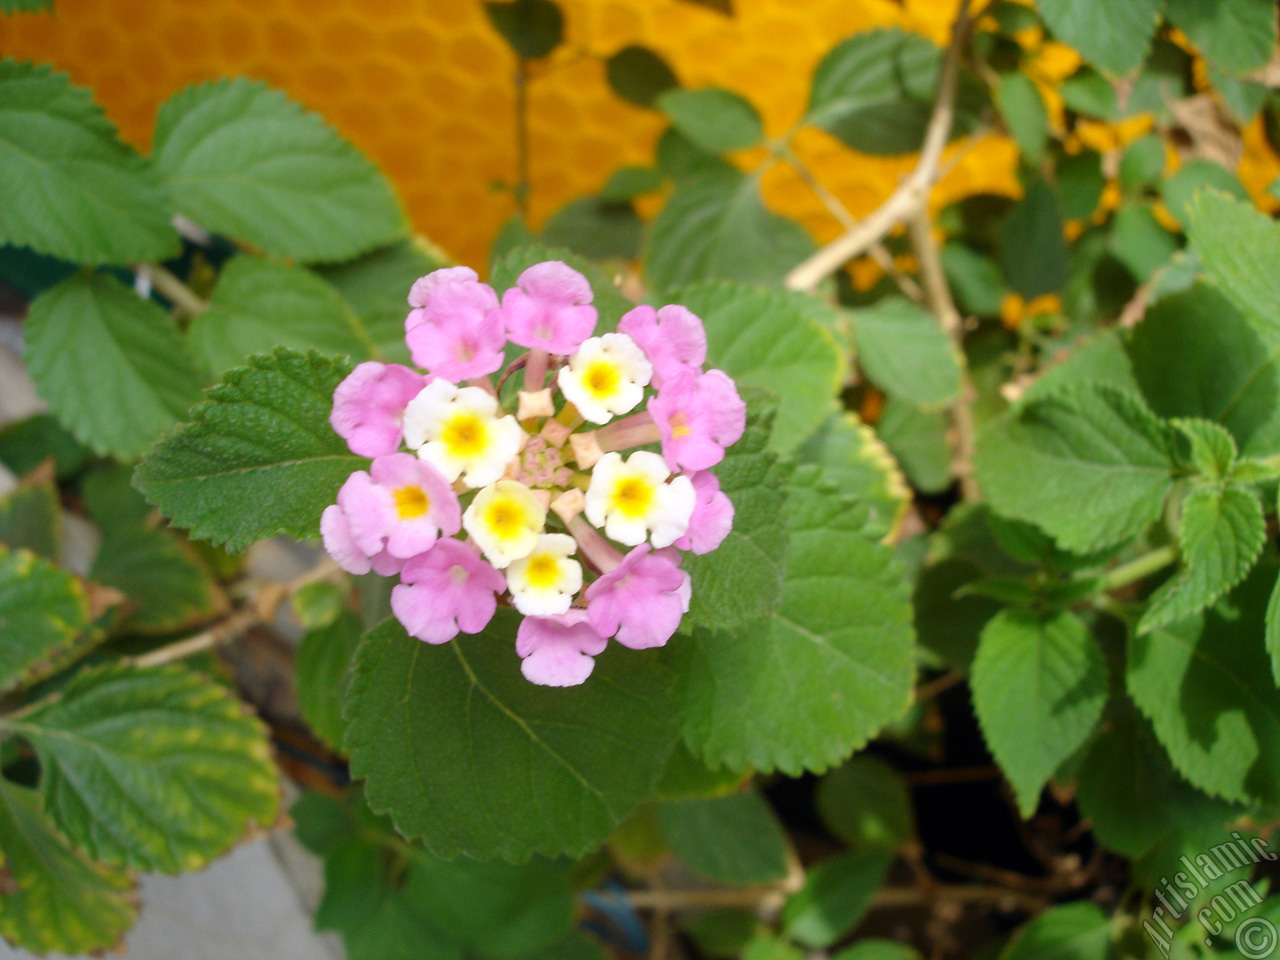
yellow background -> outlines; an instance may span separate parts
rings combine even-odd
[[[461,262],[483,265],[493,236],[516,207],[511,194],[494,185],[515,180],[514,56],[489,25],[479,0],[57,0],[57,13],[0,16],[0,49],[5,55],[51,62],[94,91],[128,140],[146,149],[159,102],[188,84],[227,75],[247,75],[267,80],[326,117],[393,177],[416,227]],[[898,25],[944,44],[956,4],[949,0],[736,0],[734,18],[682,0],[564,0],[567,42],[534,70],[530,86],[531,216],[535,227],[567,200],[597,190],[618,165],[648,163],[663,122],[656,113],[631,106],[612,94],[605,79],[603,58],[632,43],[647,46],[664,55],[685,86],[722,85],[741,92],[761,110],[770,137],[788,131],[805,110],[810,75],[821,56],[843,37],[874,26]],[[796,146],[821,179],[855,215],[867,213],[892,190],[912,160],[859,157],[819,131],[805,131]],[[980,190],[1016,194],[1014,147],[1004,138],[991,136],[966,145],[936,194],[939,202]],[[766,202],[805,223],[819,242],[837,234],[838,224],[790,169],[777,165],[764,179]],[[1048,82],[1071,71],[1078,61],[1064,48],[1046,43],[1038,58]],[[1266,186],[1275,159],[1258,160],[1255,142],[1253,190]]]

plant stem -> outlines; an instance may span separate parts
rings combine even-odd
[[[522,219],[527,222],[528,216],[528,197],[530,190],[528,116],[528,61],[523,57],[519,57],[515,76],[517,177],[515,196],[518,209]]]
[[[204,312],[209,306],[208,302],[199,297],[179,278],[162,266],[148,263],[139,267],[148,273],[155,288],[185,314],[193,316]]]
[[[941,72],[937,96],[916,167],[880,207],[851,230],[819,250],[789,273],[785,281],[788,289],[811,291],[827,276],[883,238],[891,229],[924,205],[937,174],[942,151],[948,140],[953,122],[961,50],[969,32],[969,0],[960,1]]]
[[[1109,572],[1103,580],[1103,591],[1116,590],[1135,582],[1175,562],[1178,557],[1178,549],[1172,545],[1166,545],[1118,567]]]

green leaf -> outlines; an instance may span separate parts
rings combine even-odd
[[[1182,29],[1209,62],[1239,76],[1264,67],[1274,52],[1277,42],[1276,9],[1271,0],[1168,0],[1167,16],[1170,23]]]
[[[818,486],[818,469],[804,466],[795,472],[785,510],[790,532],[780,607],[773,617],[734,634],[696,631],[684,736],[693,750],[711,764],[737,769],[780,770],[792,776],[805,769],[820,771],[842,760],[906,708],[914,668],[906,582],[889,548],[865,536],[866,509]]]
[[[26,550],[53,562],[58,560],[60,544],[60,508],[56,488],[51,478],[42,481],[24,482],[0,500],[0,544],[15,550]]]
[[[1157,590],[1139,624],[1139,632],[1145,632],[1187,617],[1210,605],[1244,579],[1257,560],[1265,540],[1266,525],[1258,495],[1250,488],[1228,487],[1223,490],[1204,488],[1192,491],[1184,501],[1179,539],[1183,561],[1178,573]]]
[[[1089,61],[1103,70],[1115,75],[1126,75],[1136,70],[1146,57],[1164,4],[1164,0],[1037,0],[1037,7],[1046,24],[1058,40],[1075,48]]]
[[[660,189],[662,185],[662,175],[655,169],[647,167],[632,166],[620,168],[614,172],[599,193],[600,200],[608,202],[622,202],[629,201],[640,195],[652,193]]]
[[[706,88],[695,90],[672,89],[657,98],[657,107],[670,118],[674,127],[701,149],[714,154],[749,148],[759,143],[764,133],[761,118],[750,102],[732,91],[716,88]]]
[[[889,850],[847,853],[824,861],[808,870],[804,887],[790,898],[784,907],[782,918],[784,929],[792,939],[810,948],[828,947],[838,941],[853,928],[870,904],[875,892],[883,881],[894,856]]]
[[[855,334],[858,361],[869,379],[887,393],[921,406],[937,408],[953,401],[960,392],[961,360],[947,335],[930,312],[904,298],[889,297],[867,308],[850,311]]]
[[[835,46],[820,62],[814,74],[808,110],[803,122],[827,131],[849,146],[866,154],[889,155],[912,153],[920,148],[932,109],[943,56],[941,50],[925,37],[893,28],[862,32]],[[962,82],[952,136],[961,136],[973,128],[976,91],[972,83]]]
[[[1061,83],[1060,91],[1066,107],[1085,116],[1103,120],[1115,120],[1120,114],[1116,88],[1102,74],[1088,66],[1083,66]]]
[[[714,880],[731,885],[765,884],[782,879],[787,873],[787,843],[785,833],[767,802],[756,791],[746,791],[709,799],[692,799],[662,803],[658,810],[662,831],[672,849],[688,866]]]
[[[699,174],[679,184],[661,212],[653,221],[644,253],[647,276],[652,286],[662,291],[696,280],[719,278],[779,286],[786,273],[813,251],[813,241],[802,226],[767,209],[761,200],[758,175],[745,176],[733,169],[713,169]]]
[[[1006,289],[1002,275],[992,259],[960,241],[950,241],[941,250],[941,259],[946,276],[961,307],[968,313],[983,316],[998,316]]]
[[[1122,207],[1115,216],[1108,244],[1111,251],[1139,284],[1148,281],[1156,271],[1170,260],[1178,249],[1178,243],[1159,221],[1149,206],[1133,203]]]
[[[0,12],[7,13],[53,11],[53,0],[0,0]]]
[[[0,242],[26,246],[44,254],[87,265],[165,259],[180,249],[164,194],[150,165],[124,144],[87,89],[71,86],[68,77],[46,66],[0,59],[0,168]]]
[[[1010,517],[1031,522],[1045,530],[1066,550],[1086,553],[1122,542],[1144,531],[1158,516],[1172,483],[1172,436],[1169,429],[1132,394],[1099,385],[1085,384],[1030,402],[992,423],[979,438],[976,474],[994,509]]]
[[[1280,342],[1280,275],[1273,267],[1280,260],[1280,227],[1270,218],[1248,204],[1212,190],[1204,190],[1197,194],[1190,208],[1191,223],[1189,235],[1199,255],[1208,280],[1242,311],[1247,319],[1256,326],[1268,345]]]
[[[493,960],[513,960],[530,956],[562,939],[570,930],[575,902],[566,878],[567,865],[536,858],[518,866],[500,862],[480,863],[462,858],[451,862],[420,854],[414,859],[406,888],[425,917],[437,928],[465,947]]]
[[[844,359],[822,315],[829,309],[812,298],[800,293],[768,290],[727,282],[708,282],[681,288],[667,294],[671,302],[681,303],[703,319],[708,337],[708,365],[723,369],[740,384],[762,388],[781,398],[770,447],[781,454],[792,450],[827,418],[844,372]]]
[[[549,218],[544,226],[543,239],[549,245],[563,247],[583,256],[595,259],[615,258],[629,261],[635,259],[641,246],[644,227],[642,222],[629,203],[607,202],[598,197],[588,196],[570,202]]]
[[[655,148],[655,162],[660,174],[671,179],[678,187],[691,180],[716,175],[727,177],[741,175],[739,171],[720,157],[700,149],[673,127],[669,127],[660,137]]]
[[[1162,139],[1156,134],[1150,134],[1135,140],[1126,147],[1120,161],[1119,178],[1121,188],[1127,192],[1138,192],[1144,188],[1156,185],[1160,180],[1166,164],[1166,154]]]
[[[885,404],[877,429],[881,437],[917,489],[925,493],[941,493],[952,485],[951,453],[947,437],[951,418],[943,411],[926,412],[907,402],[890,396]]]
[[[1000,75],[998,90],[998,97],[1002,115],[1007,126],[1025,161],[1037,166],[1043,159],[1049,134],[1049,119],[1047,109],[1037,87],[1028,75],[1018,70]]]
[[[919,953],[908,945],[895,940],[865,939],[834,955],[833,960],[921,960]]]
[[[90,514],[104,532],[109,533],[114,530],[127,530],[145,524],[152,509],[143,496],[132,485],[132,468],[125,465],[110,465],[94,470],[86,476],[81,486],[81,494]]]
[[[191,628],[226,612],[229,607],[227,597],[197,552],[169,530],[136,528],[109,530],[95,559],[90,574],[95,581],[118,589],[128,598],[131,608],[120,625],[123,629],[142,635],[165,634]]]
[[[1067,282],[1069,256],[1063,233],[1063,225],[1057,199],[1052,189],[1043,178],[1037,177],[1029,185],[1024,196],[1014,207],[1000,232],[1000,264],[1009,286],[1027,301],[1047,294],[1059,292]]]
[[[130,877],[89,860],[59,835],[40,808],[36,793],[0,777],[0,847],[3,851],[7,893],[0,900],[0,935],[13,944],[40,953],[55,952],[73,954],[116,948],[137,916],[137,904]]]
[[[268,252],[309,262],[344,260],[401,238],[407,231],[407,222],[391,187],[375,167],[340,136],[325,120],[260,82],[239,77],[187,87],[160,106],[154,138],[154,158],[177,208],[206,228],[250,242]]]
[[[803,960],[805,954],[803,950],[785,938],[773,936],[762,931],[755,936],[742,950],[741,960]]]
[[[742,773],[708,766],[693,754],[683,741],[678,741],[667,763],[658,786],[658,800],[704,799],[722,796],[738,789],[742,784],[744,778]]]
[[[78,641],[81,633],[88,629],[90,621],[89,604],[84,587],[71,574],[24,550],[14,551],[0,544],[0,692],[7,692],[48,675],[80,654]]]
[[[877,539],[888,535],[896,528],[906,509],[911,494],[893,456],[875,432],[851,412],[832,414],[796,453],[801,462],[817,464],[821,468],[823,481],[866,505],[868,512],[867,533]]]
[[[41,763],[40,789],[47,810],[70,840],[96,859],[119,865],[171,872],[199,869],[243,838],[252,825],[269,828],[277,816],[279,789],[265,728],[223,684],[175,664],[145,669],[114,663],[79,673],[58,697],[17,721],[3,721],[4,728],[25,737],[34,747]]]
[[[1089,218],[1097,208],[1108,180],[1102,169],[1102,155],[1096,151],[1086,149],[1077,154],[1064,156],[1059,162],[1056,173],[1058,193],[1062,216],[1068,220]],[[1103,85],[1114,96],[1111,86],[1102,80]]]
[[[1126,682],[1130,694],[1148,719],[1177,770],[1193,785],[1211,795],[1242,802],[1253,799],[1275,804],[1280,798],[1280,770],[1273,761],[1280,748],[1280,698],[1259,639],[1262,633],[1267,594],[1277,574],[1274,563],[1265,563],[1232,594],[1228,600],[1202,616],[1193,617],[1130,638]]]
[[[1052,907],[1029,922],[999,955],[999,960],[1106,960],[1109,954],[1112,938],[1112,925],[1097,904],[1085,901]]]
[[[1219,164],[1202,160],[1195,160],[1185,164],[1162,184],[1163,199],[1169,212],[1185,230],[1189,228],[1191,208],[1197,194],[1201,189],[1210,188],[1222,192],[1242,202],[1247,202],[1249,198],[1247,191],[1237,177]]]
[[[761,927],[761,921],[751,910],[737,908],[725,908],[679,915],[675,919],[681,931],[690,937],[701,954],[713,958],[738,958]]]
[[[1081,621],[1068,611],[1046,616],[1019,609],[1006,609],[989,622],[983,631],[971,674],[974,708],[988,746],[1014,789],[1020,813],[1027,820],[1035,811],[1043,785],[1059,764],[1086,740],[1099,719],[1107,696],[1106,668],[1095,640]]]
[[[127,461],[135,458],[185,414],[199,398],[199,382],[178,330],[157,303],[142,300],[113,277],[98,273],[77,273],[41,295],[32,303],[26,322],[25,363],[43,399],[77,438],[95,450]]]
[[[0,461],[16,475],[21,477],[35,469],[48,457],[54,457],[56,475],[59,480],[69,479],[80,471],[90,454],[52,415],[37,414],[11,424],[0,431]]]
[[[780,599],[783,560],[786,550],[786,532],[783,514],[789,470],[768,447],[776,405],[757,396],[748,398],[747,429],[737,443],[727,449],[725,459],[713,469],[722,489],[734,505],[734,525],[718,549],[703,556],[687,554],[682,567],[692,578],[693,592],[686,622],[687,627],[698,625],[713,629],[734,629],[773,614]]]
[[[223,269],[207,309],[195,318],[187,332],[193,353],[215,378],[234,367],[243,366],[250,355],[270,352],[279,345],[302,353],[312,348],[327,355],[348,355],[356,361],[371,359],[379,352],[368,330],[332,286],[305,269],[245,255],[234,257]]]
[[[353,455],[328,423],[334,389],[351,370],[346,361],[279,349],[271,355],[250,358],[249,366],[228,372],[222,383],[208,390],[208,401],[193,409],[191,419],[158,445],[138,467],[134,482],[146,496],[179,526],[190,529],[194,536],[239,549],[256,540],[284,533],[300,538],[317,537],[319,517],[350,473],[367,465],[367,461]]]
[[[614,331],[621,316],[635,306],[617,287],[599,267],[579,255],[564,249],[533,244],[516,248],[492,267],[489,283],[500,296],[508,288],[516,285],[519,275],[530,266],[548,260],[559,260],[583,274],[590,283],[594,296],[593,303],[599,314],[595,335]]]
[[[422,240],[403,240],[345,263],[320,268],[317,272],[335,287],[348,306],[354,311],[387,362],[410,363],[409,352],[404,340],[408,290],[419,277],[447,265],[446,258]]]
[[[894,767],[872,755],[857,755],[822,777],[816,790],[816,804],[824,826],[853,849],[895,849],[911,842],[915,835],[910,794],[905,781]]]
[[[1194,418],[1172,420],[1174,426],[1186,441],[1189,452],[1187,458],[1188,464],[1205,478],[1220,481],[1231,475],[1238,456],[1238,450],[1234,437],[1223,427],[1211,421]]]
[[[408,637],[392,619],[367,634],[358,652],[356,672],[348,698],[346,742],[354,778],[365,778],[370,807],[389,814],[402,835],[421,838],[436,855],[522,860],[534,852],[580,854],[594,847],[644,798],[652,794],[677,735],[684,686],[672,665],[685,642],[678,639],[666,650],[637,653],[613,646],[597,659],[593,676],[582,686],[567,690],[534,686],[522,678],[512,644],[518,616],[502,610],[483,633],[434,647]]]
[[[678,79],[662,57],[648,48],[633,45],[620,49],[606,60],[606,75],[610,88],[622,99],[641,107],[653,107],[658,97],[665,91],[678,86]]]
[[[1245,455],[1263,455],[1280,451],[1280,340],[1268,347],[1258,332],[1231,303],[1216,290],[1199,284],[1184,293],[1168,296],[1151,306],[1126,345],[1135,377],[1154,412],[1165,417],[1194,417],[1217,422],[1231,432]]]
[[[546,56],[564,40],[564,27],[563,16],[558,5],[550,0],[510,0],[510,2],[484,2],[484,8],[491,24],[503,37],[520,58],[539,59]]]
[[[326,625],[310,629],[304,636],[297,652],[296,663],[296,688],[299,706],[304,719],[320,740],[332,749],[340,752],[346,727],[342,715],[342,707],[350,682],[350,671],[362,629],[358,617],[344,609],[334,620]]]
[[[1265,648],[1270,656],[1272,673],[1277,686],[1280,686],[1280,578],[1278,578],[1270,598],[1265,615],[1264,638]]]

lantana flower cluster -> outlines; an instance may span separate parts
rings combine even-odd
[[[412,636],[434,645],[483,630],[503,602],[523,614],[514,646],[525,678],[537,684],[571,687],[586,680],[610,639],[634,650],[663,646],[674,635],[691,601],[691,580],[681,566],[683,551],[704,554],[717,548],[731,529],[734,510],[711,470],[745,431],[745,407],[729,375],[704,368],[708,343],[701,320],[681,305],[637,306],[622,317],[615,332],[594,336],[598,316],[587,278],[560,261],[530,266],[501,298],[468,267],[442,268],[416,281],[410,292],[405,338],[416,370],[399,364],[362,363],[336,388],[331,423],[355,454],[373,459],[369,469],[352,473],[320,520],[325,548],[348,572],[400,577],[390,596],[392,612]],[[507,364],[508,341],[527,351]]]

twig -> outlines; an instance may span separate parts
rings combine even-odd
[[[517,181],[515,191],[517,207],[522,218],[527,221],[530,186],[529,151],[528,96],[528,84],[529,80],[528,61],[521,55],[518,60],[515,78],[516,110],[516,125]]]
[[[889,887],[876,891],[870,908],[888,908],[928,904],[936,900],[948,900],[960,903],[987,903],[1027,912],[1036,912],[1044,908],[1048,899],[1020,889],[992,886],[935,884],[927,887]],[[701,888],[681,890],[669,889],[628,891],[625,901],[634,909],[673,912],[731,907],[752,908],[783,894],[776,888]]]
[[[937,96],[916,167],[885,202],[854,228],[822,248],[788,274],[786,282],[789,289],[810,291],[847,261],[863,252],[886,235],[891,229],[924,205],[938,172],[938,165],[953,124],[961,49],[968,34],[969,20],[969,0],[960,0],[959,6],[941,71]]]
[[[964,680],[964,676],[960,671],[953,670],[921,685],[914,690],[913,697],[913,702],[918,704],[926,701]]]
[[[184,283],[176,276],[159,264],[139,264],[136,270],[148,274],[155,288],[185,314],[193,316],[201,313],[208,309],[208,302],[199,297]]]
[[[930,220],[924,208],[920,207],[909,217],[909,225],[920,266],[928,305],[951,342],[959,363],[961,381],[959,394],[951,406],[951,416],[954,435],[953,472],[958,479],[964,500],[975,501],[981,498],[980,490],[973,475],[973,467],[976,448],[976,428],[973,415],[977,394],[969,374],[963,347],[963,320],[951,294]]]
[[[1109,592],[1126,586],[1151,574],[1176,561],[1178,557],[1178,549],[1172,545],[1167,545],[1150,552],[1128,563],[1115,568],[1104,578],[1102,589]]]

